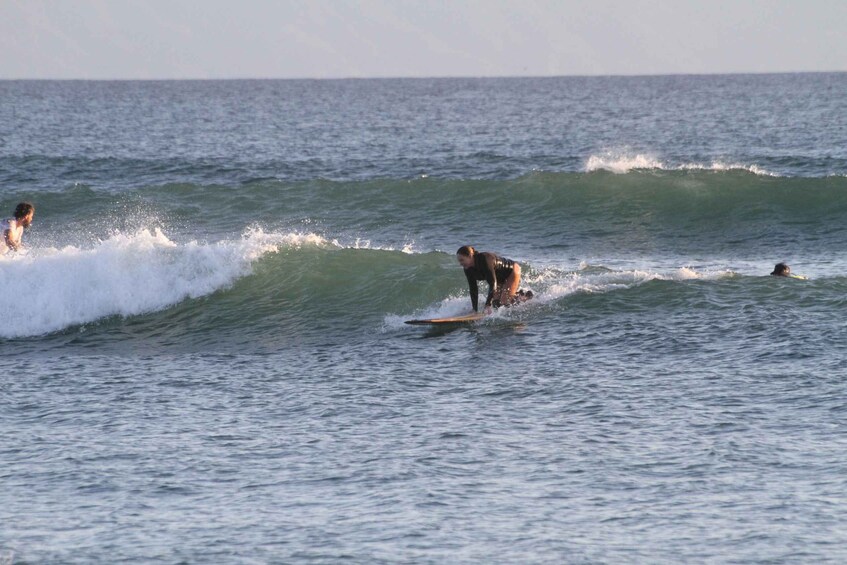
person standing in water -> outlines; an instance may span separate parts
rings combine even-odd
[[[469,286],[473,310],[478,312],[478,281],[486,281],[490,287],[485,304],[485,312],[490,313],[493,307],[513,304],[521,281],[521,269],[519,264],[514,261],[489,252],[479,252],[470,246],[461,246],[456,253],[459,264],[463,267]]]
[[[0,255],[7,253],[10,250],[18,251],[21,247],[21,242],[24,229],[29,227],[33,221],[34,213],[34,207],[31,203],[23,202],[18,204],[14,212],[13,218],[11,218],[0,221],[0,230],[3,236],[0,246]]]

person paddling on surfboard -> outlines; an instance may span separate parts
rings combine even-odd
[[[808,278],[804,276],[791,274],[790,268],[785,262],[776,264],[772,273],[770,274],[773,276],[777,276],[805,280]]]
[[[486,281],[490,287],[485,304],[485,313],[491,313],[493,307],[498,307],[502,305],[511,305],[516,299],[521,278],[521,269],[519,264],[514,261],[489,252],[479,252],[470,246],[461,246],[456,253],[459,264],[463,267],[469,286],[473,310],[478,312],[478,281]],[[532,297],[527,293],[527,298]]]

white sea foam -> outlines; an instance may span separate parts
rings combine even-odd
[[[542,302],[554,300],[575,293],[600,293],[629,288],[654,280],[676,281],[699,280],[714,280],[732,275],[731,271],[724,270],[710,271],[697,271],[689,267],[682,267],[672,271],[663,272],[637,269],[618,271],[581,265],[580,271],[565,273],[555,270],[547,270],[526,279],[529,286],[536,285],[546,289],[538,295]]]
[[[404,326],[404,321],[410,319],[429,319],[459,316],[467,314],[471,311],[470,306],[470,301],[468,296],[452,296],[446,298],[439,303],[419,311],[412,315],[407,315],[403,316],[395,314],[390,314],[385,317],[383,326],[387,329],[395,329]],[[484,303],[484,294],[482,300]]]
[[[662,162],[652,156],[641,154],[631,155],[614,152],[608,152],[601,155],[594,155],[590,156],[585,166],[586,172],[592,172],[600,170],[605,170],[618,174],[622,174],[639,169],[664,169]]]
[[[484,322],[495,322],[501,320],[523,319],[538,308],[558,301],[570,295],[584,293],[604,293],[631,288],[655,280],[675,281],[702,280],[714,280],[730,276],[733,272],[726,270],[698,271],[688,266],[668,271],[655,271],[638,269],[624,270],[614,270],[603,267],[592,266],[582,263],[577,271],[567,271],[560,269],[550,268],[535,272],[524,277],[522,287],[533,291],[535,295],[533,300],[516,308],[495,310],[492,316],[485,318]],[[466,314],[471,310],[469,297],[466,292],[456,296],[451,296],[411,315],[402,316],[395,314],[387,315],[384,320],[384,329],[397,329],[403,326],[403,320],[411,318],[425,319],[457,316]],[[484,284],[480,291],[480,300],[484,301],[486,288]]]
[[[314,234],[266,233],[260,229],[247,230],[241,238],[213,243],[190,242],[177,244],[160,231],[143,229],[131,235],[118,233],[87,248],[68,246],[63,248],[35,249],[25,254],[11,254],[0,258],[0,321],[0,337],[14,338],[46,334],[113,315],[128,316],[161,310],[189,298],[201,297],[232,285],[236,280],[250,274],[254,261],[283,247],[327,244],[326,240]]]
[[[610,151],[599,155],[591,155],[586,162],[585,172],[593,172],[603,170],[619,174],[624,174],[636,170],[674,170],[685,171],[696,170],[720,172],[729,171],[744,171],[761,176],[780,176],[754,164],[745,164],[715,160],[708,163],[699,163],[695,162],[676,164],[669,164],[652,155],[638,153],[633,155],[627,152]]]
[[[739,163],[725,163],[721,161],[714,161],[707,165],[698,163],[683,164],[675,168],[679,170],[693,170],[716,171],[745,171],[760,176],[765,176],[778,177],[779,175],[768,171],[756,165],[747,165]]]
[[[405,254],[418,254],[419,252],[415,250],[413,241],[404,243],[400,248],[390,245],[374,245],[371,240],[359,238],[357,238],[352,242],[346,245],[336,238],[331,241],[332,245],[343,248],[360,249],[383,251],[399,251]]]

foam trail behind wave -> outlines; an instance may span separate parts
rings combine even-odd
[[[681,267],[671,272],[657,272],[639,269],[622,271],[616,271],[600,267],[594,267],[583,264],[577,272],[563,273],[554,269],[543,272],[528,278],[528,282],[545,287],[545,292],[540,297],[542,302],[555,300],[576,293],[601,293],[630,288],[655,280],[666,281],[712,280],[731,276],[733,272],[726,270],[699,272],[689,267]]]
[[[113,315],[128,316],[161,310],[186,299],[204,296],[231,285],[238,279],[251,273],[252,264],[265,254],[276,252],[280,247],[307,244],[326,244],[325,240],[313,234],[269,234],[257,229],[248,231],[239,239],[208,243],[191,242],[183,244],[174,243],[161,231],[143,229],[131,235],[118,233],[88,249],[73,247],[32,250],[28,254],[0,258],[0,288],[5,289],[0,298],[0,338],[16,338],[46,334]]]

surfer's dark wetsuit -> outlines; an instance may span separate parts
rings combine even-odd
[[[478,312],[478,281],[485,280],[489,286],[485,307],[492,306],[495,294],[498,290],[498,285],[503,285],[514,270],[515,261],[487,252],[475,252],[473,256],[474,263],[473,267],[463,269],[468,281],[473,310]]]

